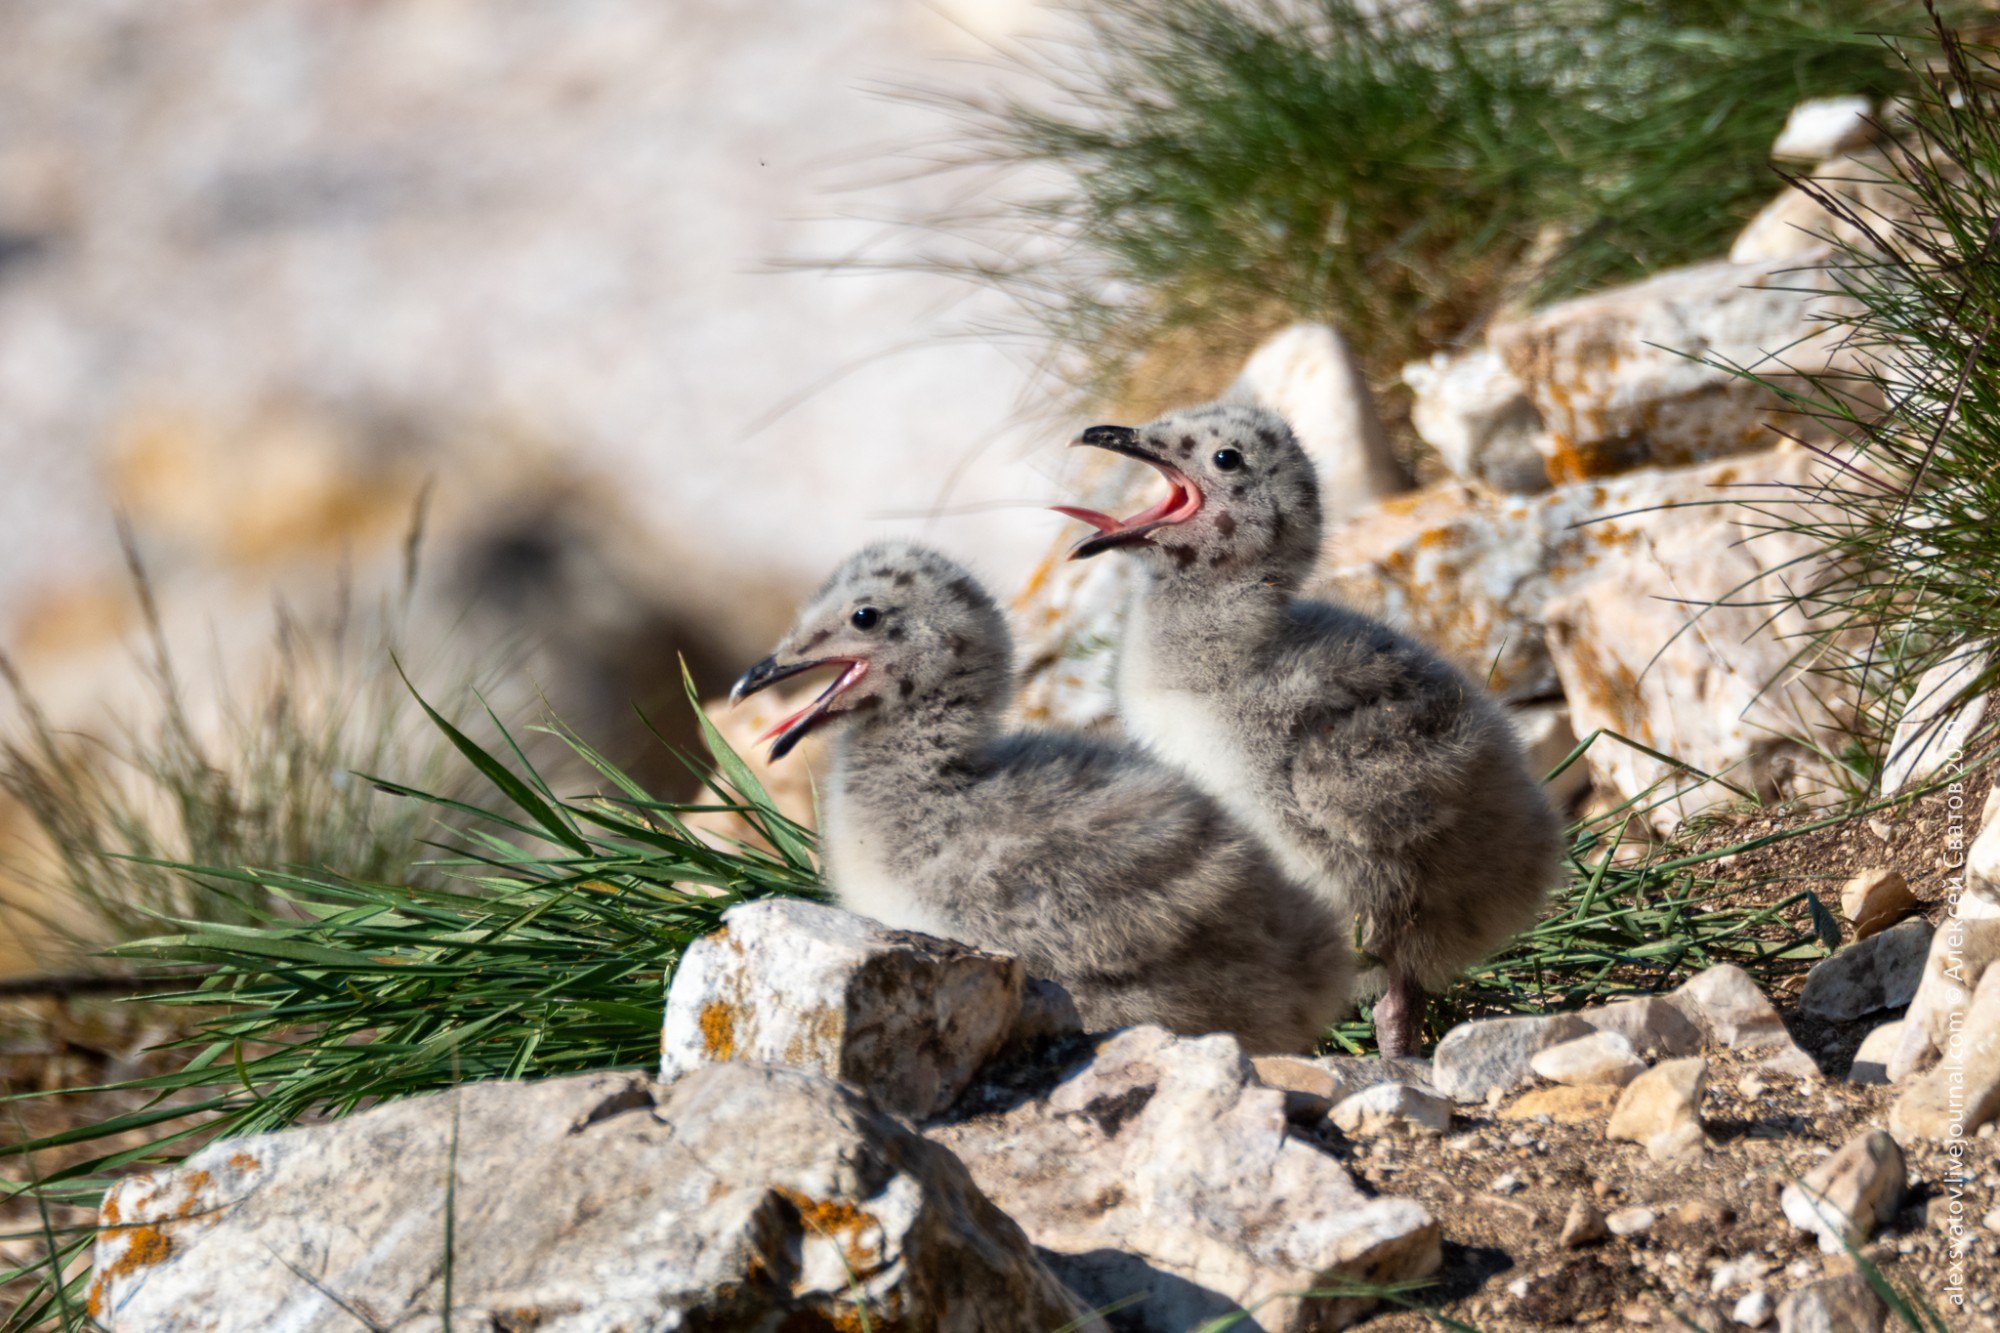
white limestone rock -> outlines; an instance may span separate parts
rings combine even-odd
[[[397,1102],[327,1124],[215,1143],[177,1167],[128,1177],[108,1192],[101,1211],[90,1306],[112,1333],[244,1333],[357,1326],[357,1310],[375,1327],[436,1328],[442,1321],[446,1246],[451,1246],[451,1325],[582,1333],[638,1328],[858,1327],[861,1309],[878,1326],[1042,1333],[1080,1317],[1102,1327],[1048,1270],[1020,1229],[978,1191],[959,1161],[836,1083],[808,1074],[731,1063],[697,1070],[670,1087],[622,1073],[528,1083],[485,1083]]]
[[[1899,1082],[1932,1066],[1946,1048],[1954,1030],[1963,1031],[1975,990],[2000,955],[2000,920],[1947,916],[1934,934],[1923,976],[1909,1005],[1899,1043],[1886,1070],[1892,1082]]]
[[[1843,888],[1841,896],[1842,910],[1852,924],[1855,940],[1865,939],[1894,925],[1920,910],[1921,905],[1911,892],[1906,879],[1898,869],[1877,867],[1860,871]]]
[[[1553,1082],[1574,1086],[1623,1086],[1639,1075],[1646,1067],[1630,1040],[1619,1033],[1597,1030],[1590,1034],[1543,1049],[1532,1057],[1530,1063],[1534,1073]]]
[[[1642,1206],[1633,1206],[1615,1211],[1605,1217],[1606,1230],[1613,1236],[1628,1238],[1645,1234],[1658,1223],[1658,1215],[1653,1209]]]
[[[1591,1026],[1573,1013],[1487,1019],[1460,1024],[1445,1035],[1434,1051],[1432,1081],[1438,1091],[1460,1103],[1480,1102],[1493,1093],[1509,1093],[1533,1078],[1532,1057],[1547,1048],[1592,1034]]]
[[[1833,1022],[1847,1022],[1876,1012],[1909,1005],[1925,972],[1934,930],[1927,921],[1917,918],[1855,942],[1815,964],[1808,974],[1799,1000],[1803,1013]]]
[[[1761,1068],[1775,1073],[1806,1078],[1817,1077],[1820,1072],[1815,1062],[1791,1037],[1780,1016],[1749,975],[1734,964],[1718,964],[1696,975],[1676,990],[1671,997],[1677,1008],[1702,1027],[1708,1046],[1755,1054]]]
[[[1402,378],[1412,392],[1411,423],[1418,435],[1435,449],[1454,474],[1506,492],[1533,493],[1549,489],[1545,456],[1553,451],[1539,413],[1523,387],[1493,350],[1483,346],[1459,354],[1441,352],[1403,367]]]
[[[1852,1082],[1869,1085],[1885,1084],[1890,1082],[1888,1067],[1900,1043],[1905,1024],[1905,1020],[1895,1020],[1880,1025],[1869,1032],[1860,1045],[1851,1064],[1848,1079]]]
[[[1121,1310],[1122,1327],[1165,1333],[1249,1309],[1244,1328],[1295,1333],[1346,1326],[1367,1311],[1366,1300],[1299,1297],[1300,1292],[1355,1277],[1384,1282],[1426,1276],[1440,1265],[1439,1226],[1419,1203],[1405,1199],[1365,1197],[1332,1155],[1288,1131],[1283,1092],[1260,1085],[1236,1041],[1225,1034],[1185,1039],[1148,1026],[1106,1036],[1082,1063],[1063,1073],[1045,1096],[1008,1102],[1002,1110],[929,1126],[927,1134],[963,1159],[982,1189],[1025,1229],[1053,1271],[1093,1309],[1142,1294],[1146,1298]]]
[[[1879,1226],[1893,1219],[1907,1188],[1904,1156],[1896,1140],[1888,1133],[1877,1128],[1856,1137],[1783,1190],[1781,1202],[1786,1217],[1798,1228],[1816,1234],[1822,1252],[1836,1254],[1865,1243]]]
[[[1569,707],[1564,703],[1531,703],[1509,708],[1507,715],[1527,761],[1529,772],[1544,782],[1549,799],[1560,809],[1571,809],[1590,788],[1590,769],[1587,757],[1579,757],[1559,774],[1554,772],[1573,752],[1577,744]]]
[[[1332,1107],[1330,1117],[1338,1128],[1350,1136],[1372,1137],[1388,1134],[1444,1134],[1449,1128],[1453,1112],[1451,1102],[1434,1092],[1401,1082],[1383,1082],[1347,1096]]]
[[[1655,1161],[1666,1161],[1701,1152],[1708,1140],[1699,1111],[1707,1087],[1708,1061],[1700,1056],[1664,1062],[1640,1074],[1625,1087],[1606,1127],[1609,1140],[1639,1143]]]
[[[1386,1058],[1336,1055],[1309,1057],[1282,1055],[1253,1056],[1253,1068],[1261,1083],[1285,1092],[1288,1114],[1295,1123],[1311,1123],[1324,1117],[1338,1104],[1360,1092],[1387,1083],[1405,1084],[1424,1092],[1433,1092],[1430,1059],[1414,1057]]]
[[[1669,998],[1646,996],[1592,1007],[1579,1011],[1578,1016],[1599,1032],[1620,1034],[1644,1059],[1674,1058],[1698,1054],[1704,1049],[1704,1030]]]
[[[1964,891],[1955,906],[1960,916],[1989,919],[2000,917],[2000,817],[1988,813],[1966,852]]]
[[[1793,1292],[1780,1303],[1778,1311],[1779,1333],[1883,1333],[1889,1311],[1865,1278],[1857,1273],[1819,1279]]]
[[[1931,1069],[1910,1079],[1890,1110],[1890,1129],[1905,1142],[1921,1139],[1950,1142],[2000,1120],[2000,967],[1987,967],[1960,1021],[1949,1026],[1939,1059]]]
[[[1893,732],[1881,781],[1882,794],[1891,797],[1934,776],[1977,735],[1989,704],[1985,694],[1966,696],[1966,691],[1988,664],[1989,653],[1971,652],[1927,670],[1912,687],[1911,698]]]
[[[690,946],[670,985],[663,1028],[661,1078],[671,1079],[703,1065],[732,1060],[764,1062],[822,1074],[858,1086],[886,1110],[920,1119],[948,1108],[1013,1035],[1022,1010],[1024,976],[1019,960],[929,936],[894,930],[836,907],[777,897],[740,905],[724,914],[723,928]]]
[[[1678,466],[1771,447],[1777,440],[1769,425],[1782,400],[1730,368],[1753,370],[1770,379],[1851,366],[1853,352],[1841,346],[1839,327],[1827,318],[1850,309],[1851,301],[1825,293],[1829,283],[1790,259],[1752,264],[1718,261],[1672,270],[1635,283],[1569,300],[1492,327],[1488,340],[1539,410],[1552,445],[1547,472],[1558,483],[1601,477],[1645,465]]]
[[[1604,645],[1607,668],[1642,675],[1648,659],[1694,614],[1686,599],[1721,598],[1765,564],[1811,558],[1809,547],[1779,533],[1752,536],[1745,514],[1716,500],[1751,497],[1781,511],[1783,497],[1812,482],[1819,465],[1803,450],[1773,450],[1692,468],[1656,470],[1562,486],[1538,496],[1500,495],[1458,482],[1439,484],[1385,501],[1328,530],[1320,573],[1305,591],[1380,617],[1432,645],[1504,700],[1543,700],[1563,687],[1547,641],[1547,606],[1598,581],[1623,579],[1634,561],[1658,565],[1657,577],[1675,582],[1682,604],[1656,616],[1658,626],[1644,646]],[[1710,652],[1736,675],[1767,673],[1769,662],[1719,635]],[[1571,718],[1575,733],[1587,735],[1607,709],[1601,706],[1587,719],[1579,713]],[[1677,677],[1668,683],[1687,694],[1691,682]],[[1747,699],[1720,698],[1740,711]]]
[[[1781,132],[1771,149],[1771,156],[1776,160],[1812,163],[1822,162],[1867,143],[1875,133],[1872,121],[1873,103],[1867,95],[1855,94],[1804,99],[1793,107]]]
[[[1285,418],[1318,472],[1324,516],[1333,521],[1410,487],[1411,482],[1391,446],[1362,367],[1340,335],[1326,324],[1300,323],[1274,334],[1249,357],[1227,397],[1263,406]]]
[[[1758,1288],[1739,1298],[1731,1308],[1731,1319],[1740,1327],[1760,1328],[1771,1322],[1775,1314],[1776,1303],[1766,1290]]]
[[[1580,735],[1607,731],[1771,797],[1825,790],[1832,771],[1816,754],[1853,727],[1853,709],[1834,692],[1819,690],[1795,668],[1796,637],[1806,629],[1804,615],[1782,602],[1788,581],[1812,577],[1816,555],[1790,533],[1752,528],[1777,521],[1811,484],[1821,465],[1807,450],[1782,450],[1679,473],[1626,478],[1599,488],[1645,510],[1618,524],[1588,523],[1579,534],[1598,543],[1590,577],[1566,579],[1540,609],[1545,646]],[[1651,826],[1664,833],[1716,802],[1734,799],[1726,789],[1632,746],[1606,739],[1593,746],[1589,758],[1598,782],[1624,799],[1643,800]],[[1618,500],[1607,496],[1602,511],[1614,512]]]

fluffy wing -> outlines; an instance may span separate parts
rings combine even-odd
[[[1395,851],[1419,844],[1451,826],[1459,818],[1480,748],[1479,707],[1463,677],[1427,652],[1386,632],[1309,643],[1295,655],[1283,699],[1291,792],[1302,822],[1365,853]]]

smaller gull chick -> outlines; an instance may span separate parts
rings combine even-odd
[[[844,906],[885,923],[1019,955],[1031,973],[1063,983],[1093,1030],[1151,1022],[1185,1034],[1229,1030],[1256,1052],[1304,1050],[1348,1008],[1352,969],[1345,924],[1337,913],[1283,873],[1253,836],[1191,782],[1134,747],[1067,734],[1002,730],[1012,687],[1011,640],[1001,610],[966,570],[930,550],[896,542],[869,547],[847,560],[806,606],[776,652],[748,670],[732,692],[736,699],[814,668],[838,667],[838,676],[811,704],[770,731],[773,758],[781,758],[812,728],[838,723],[823,822],[827,878]]]
[[[1166,499],[1127,520],[1069,506],[1060,510],[1099,529],[1072,549],[1074,559],[1121,547],[1138,554],[1146,575],[1120,645],[1117,673],[1120,714],[1128,732],[1185,771],[1266,840],[1288,870],[1353,917],[1361,948],[1383,964],[1385,990],[1374,1014],[1383,1054],[1408,1055],[1420,1037],[1424,995],[1531,924],[1558,873],[1559,823],[1503,715],[1488,696],[1430,650],[1367,616],[1295,595],[1318,559],[1322,516],[1315,468],[1282,419],[1259,408],[1217,405],[1176,414],[1144,427],[1095,426],[1076,441],[1146,462],[1170,483]]]

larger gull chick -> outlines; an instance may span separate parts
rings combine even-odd
[[[1099,530],[1073,548],[1072,559],[1121,548],[1139,555],[1146,574],[1120,645],[1117,674],[1120,716],[1128,732],[1183,770],[1265,839],[1287,870],[1353,917],[1360,946],[1382,964],[1383,993],[1374,1014],[1383,1053],[1407,1055],[1420,1039],[1424,995],[1531,924],[1558,872],[1560,824],[1496,703],[1438,655],[1373,618],[1297,595],[1320,554],[1321,508],[1314,466],[1282,419],[1257,407],[1214,405],[1168,416],[1145,427],[1093,426],[1076,441],[1146,462],[1170,483],[1167,497],[1129,520],[1066,506]]]

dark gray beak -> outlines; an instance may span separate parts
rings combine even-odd
[[[1137,444],[1137,434],[1133,428],[1116,425],[1096,425],[1085,428],[1070,447],[1096,447],[1140,459],[1151,460],[1151,455],[1141,450]]]
[[[730,701],[735,703],[778,682],[825,664],[824,660],[810,660],[780,665],[774,654],[750,666],[733,685],[730,692]]]

